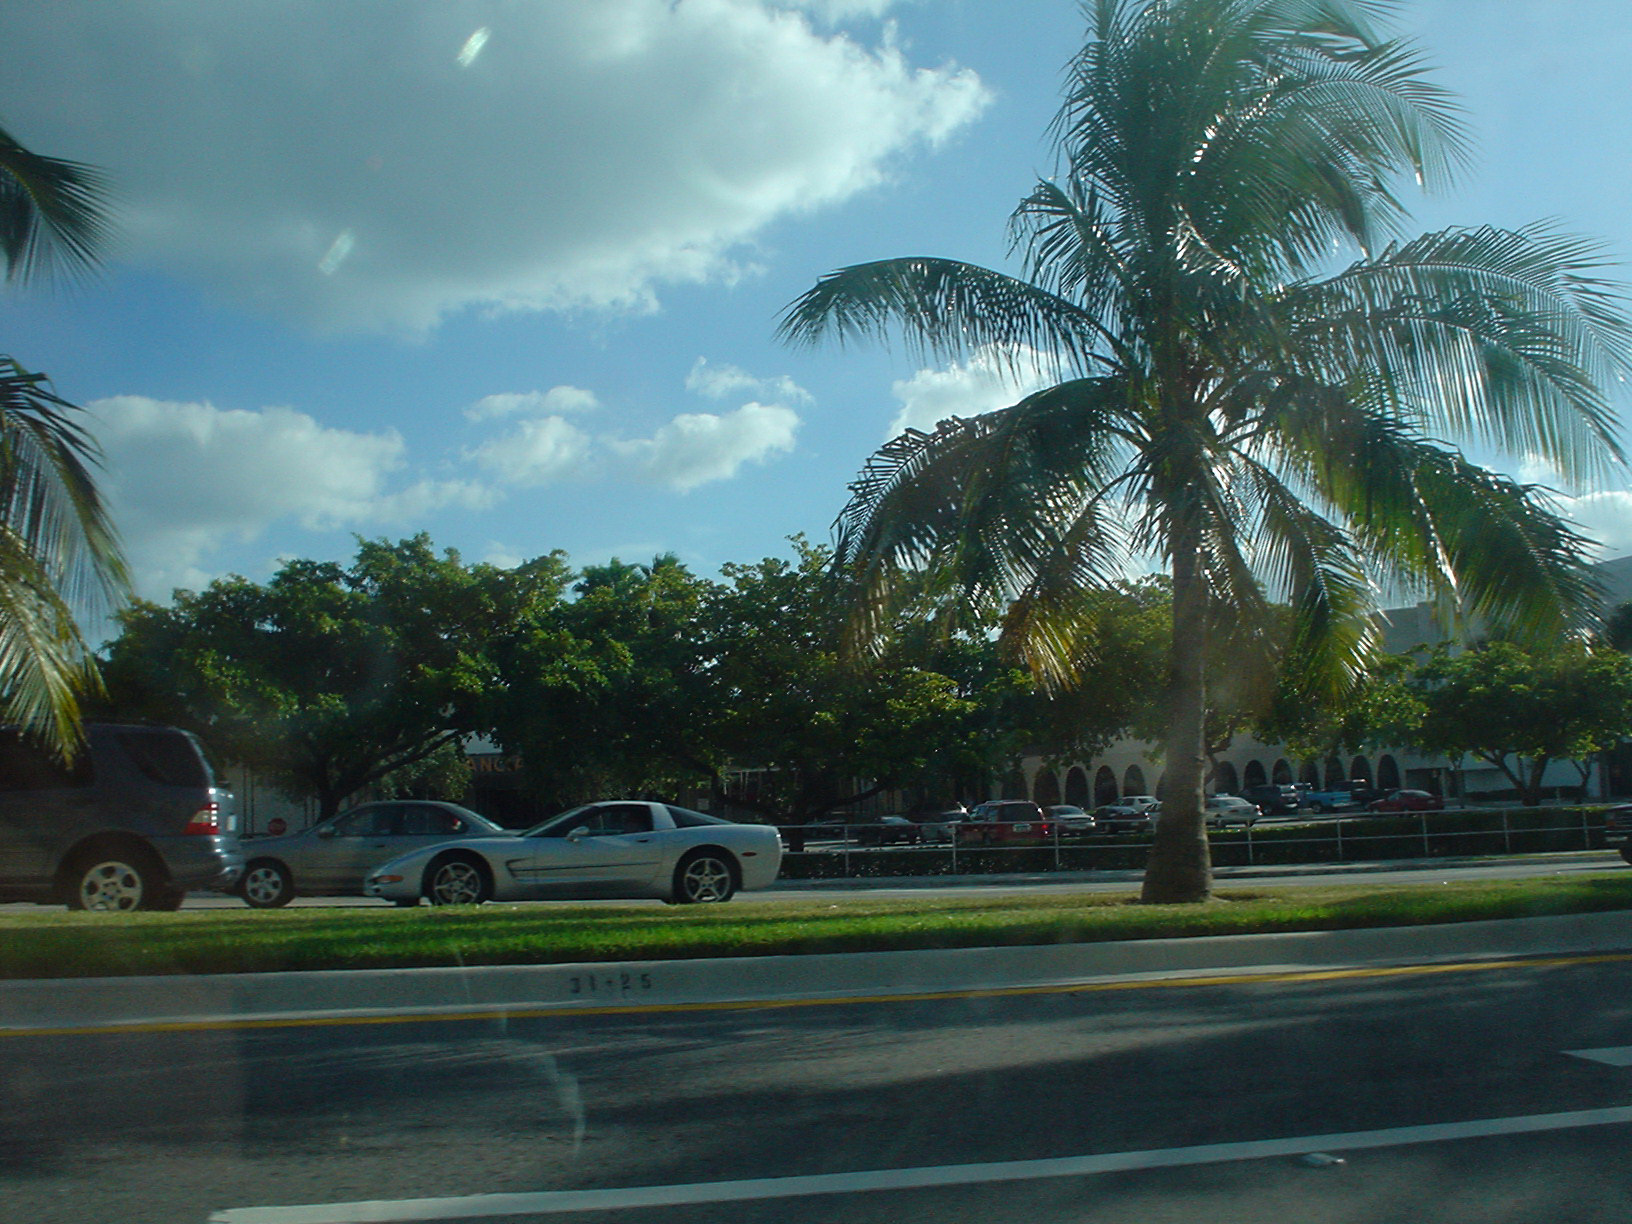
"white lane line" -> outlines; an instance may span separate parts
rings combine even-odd
[[[1631,1106],[1345,1133],[1049,1159],[755,1179],[738,1181],[588,1190],[488,1194],[459,1197],[225,1209],[210,1216],[210,1224],[394,1224],[718,1203],[889,1190],[930,1188],[1164,1168],[1298,1155],[1316,1151],[1350,1150],[1632,1123]]]
[[[1563,1051],[1568,1055],[1617,1067],[1625,1067],[1632,1066],[1632,1046],[1623,1046]]]

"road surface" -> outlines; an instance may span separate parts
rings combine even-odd
[[[1028,994],[433,1022],[304,1025],[0,1039],[0,1166],[8,1218],[39,1224],[280,1224],[477,1218],[623,1224],[903,1224],[1137,1224],[1285,1220],[1308,1224],[1387,1224],[1432,1216],[1438,1224],[1575,1221],[1621,1224],[1632,1216],[1632,953],[1505,963],[1288,973],[1174,982],[1127,980]],[[609,1191],[587,1215],[562,1192]]]

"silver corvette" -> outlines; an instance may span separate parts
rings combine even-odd
[[[566,898],[649,897],[677,903],[724,903],[739,889],[765,888],[777,877],[782,849],[776,829],[769,826],[737,824],[661,802],[611,801],[575,808],[517,836],[470,839],[419,849],[386,862],[368,874],[364,893],[409,906],[423,896],[437,905]]]

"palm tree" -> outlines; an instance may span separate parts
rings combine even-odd
[[[18,722],[65,754],[80,741],[78,694],[97,687],[97,672],[75,614],[97,615],[121,595],[126,585],[124,561],[92,474],[99,450],[76,418],[79,410],[53,392],[43,375],[29,372],[10,357],[0,357],[0,717]],[[100,173],[87,166],[34,154],[0,129],[0,253],[8,280],[21,283],[53,271],[79,273],[94,267],[106,230],[105,198]]]
[[[1201,810],[1208,669],[1268,656],[1339,693],[1375,645],[1371,614],[1379,589],[1420,594],[1453,611],[1535,633],[1561,632],[1592,588],[1577,535],[1550,508],[1547,492],[1482,468],[1462,448],[1538,457],[1574,483],[1624,469],[1604,385],[1632,366],[1632,334],[1596,246],[1545,227],[1456,229],[1402,241],[1399,182],[1445,185],[1460,165],[1463,135],[1454,100],[1426,78],[1417,50],[1384,34],[1382,0],[1094,0],[1055,125],[1059,171],[1021,202],[1011,221],[1020,277],[942,258],[898,258],[834,271],[789,307],[781,334],[796,342],[903,336],[915,355],[955,359],[980,349],[1055,367],[1059,381],[999,412],[899,436],[869,460],[838,523],[838,558],[858,579],[861,636],[877,631],[908,572],[930,570],[947,617],[1004,608],[1003,635],[1041,677],[1069,681],[1084,595],[1121,576],[1135,559],[1157,557],[1172,577],[1173,623],[1165,720],[1166,795],[1143,888],[1146,902],[1197,901],[1210,895],[1211,867]]]

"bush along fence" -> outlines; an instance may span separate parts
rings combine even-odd
[[[1538,807],[1382,815],[1358,814],[1212,831],[1210,836],[1214,866],[1286,865],[1421,858],[1480,856],[1594,849],[1603,847],[1602,807]],[[1050,839],[991,846],[948,845],[872,846],[857,843],[879,833],[879,825],[835,826],[819,840],[809,839],[803,851],[784,854],[781,876],[788,879],[860,878],[931,875],[965,875],[1143,869],[1148,856],[1149,835],[1054,836]]]

